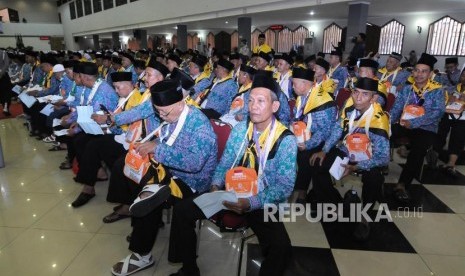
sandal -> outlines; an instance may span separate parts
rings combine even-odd
[[[53,135],[48,136],[41,140],[44,142],[47,143],[51,143],[56,141],[56,137],[52,134]]]
[[[151,254],[149,260],[144,260],[141,255],[140,255],[136,253],[132,253],[122,260],[112,267],[111,271],[113,275],[119,276],[123,276],[130,275],[139,271],[146,269],[150,267],[155,263],[153,258]],[[121,268],[122,269],[118,272],[115,271],[115,266],[119,265],[117,264],[122,264]]]
[[[60,147],[62,146],[54,146],[52,147],[47,151],[52,151],[50,152],[57,151],[62,151],[67,149]]]
[[[137,217],[141,217],[145,216],[154,210],[158,207],[164,202],[168,199],[171,193],[170,187],[167,185],[163,185],[149,184],[151,185],[146,185],[138,195],[133,204],[129,208],[131,215]],[[152,193],[150,195],[144,198],[139,197],[146,192]]]
[[[406,190],[402,189],[398,189],[394,191],[394,195],[395,199],[403,203],[409,203],[411,198],[410,197],[409,193]]]
[[[105,223],[112,223],[122,219],[128,218],[131,216],[129,215],[120,214],[115,211],[108,215],[103,218],[102,221]]]

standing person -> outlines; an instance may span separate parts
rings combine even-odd
[[[366,38],[366,34],[364,33],[359,33],[357,36],[352,39],[352,41],[354,44],[354,46],[350,53],[349,57],[354,59],[357,60],[364,57],[365,55],[365,49],[366,45],[365,44]]]
[[[10,64],[10,60],[6,51],[2,50],[0,52],[0,104],[2,104],[3,108],[3,113],[7,116],[11,115],[9,112],[9,107],[11,102],[12,92],[13,91],[11,91],[13,87],[11,83],[11,80],[8,73],[8,69]]]
[[[265,34],[261,33],[258,37],[258,45],[254,47],[253,52],[253,53],[258,54],[261,52],[268,53],[269,53],[273,50],[271,48],[268,44],[267,45],[265,41],[266,39]]]
[[[411,148],[407,157],[407,161],[403,169],[398,182],[395,188],[395,198],[402,202],[406,202],[410,201],[410,196],[408,190],[414,177],[419,175],[423,165],[424,158],[428,150],[433,146],[438,129],[438,125],[445,110],[445,95],[441,84],[431,80],[435,64],[437,60],[434,56],[423,53],[415,66],[413,73],[414,83],[406,86],[399,93],[391,110],[391,121],[393,132],[393,136],[398,137],[408,136]]]

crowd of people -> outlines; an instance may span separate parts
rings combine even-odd
[[[449,159],[443,168],[449,174],[455,175],[455,164],[464,147],[465,70],[459,71],[457,57],[446,58],[445,73],[438,72],[435,57],[424,52],[415,64],[401,67],[402,55],[393,52],[382,67],[374,55],[344,60],[341,48],[335,48],[327,59],[322,52],[306,57],[294,53],[275,53],[260,34],[258,45],[250,51],[227,53],[213,52],[210,57],[191,51],[93,51],[37,53],[31,50],[2,50],[0,56],[0,95],[3,112],[8,116],[12,98],[34,97],[35,101],[23,104],[24,116],[31,136],[51,145],[50,151],[67,151],[66,158],[59,166],[63,170],[79,167],[74,180],[82,185],[82,191],[72,203],[73,208],[82,207],[96,196],[94,187],[100,181],[110,180],[106,201],[117,205],[103,220],[106,224],[130,217],[132,232],[128,237],[130,254],[111,268],[113,275],[128,275],[152,266],[155,261],[151,254],[162,220],[162,209],[173,208],[168,258],[170,262],[182,263],[182,269],[171,275],[201,275],[197,262],[195,222],[208,217],[194,200],[204,195],[226,189],[237,195],[236,201],[223,201],[224,210],[241,214],[258,238],[265,260],[261,263],[260,275],[282,275],[289,261],[291,242],[283,223],[264,220],[264,205],[287,202],[310,203],[341,203],[343,199],[333,182],[329,169],[338,157],[348,157],[342,178],[357,172],[363,184],[361,197],[363,206],[384,201],[383,187],[392,148],[402,144],[406,162],[392,196],[403,204],[411,200],[409,189],[413,179],[419,175],[426,155],[433,162],[445,145],[450,131],[448,147]],[[218,142],[210,120],[218,120],[231,125],[232,131],[219,159]],[[360,241],[369,239],[370,223],[361,220],[354,229],[353,238]],[[231,174],[243,171],[248,185],[235,187]]]

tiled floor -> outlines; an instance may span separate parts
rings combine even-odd
[[[64,159],[65,152],[48,152],[48,145],[29,137],[20,119],[0,120],[0,134],[6,166],[0,169],[0,276],[55,275],[110,275],[110,267],[129,253],[125,237],[131,230],[129,219],[105,225],[101,220],[114,206],[104,201],[108,183],[102,182],[97,185],[97,196],[89,204],[78,209],[71,208],[70,204],[80,191],[80,185],[72,181],[72,171],[59,171],[58,166]],[[354,242],[349,236],[348,224],[310,223],[300,217],[296,223],[285,223],[293,245],[293,261],[286,275],[429,275],[450,276],[465,275],[465,176],[461,175],[453,180],[437,172],[427,171],[424,175],[422,184],[412,185],[414,201],[408,206],[412,209],[422,207],[424,212],[420,218],[406,218],[404,213],[396,213],[399,205],[393,201],[386,200],[393,215],[393,222],[373,223],[371,239],[364,243]],[[209,222],[204,222],[201,235],[199,263],[202,275],[235,275],[239,256],[240,234],[222,233]],[[167,256],[169,229],[169,224],[161,230],[153,250],[156,265],[135,275],[167,275],[177,270],[180,266],[168,263]],[[242,275],[257,275],[260,253],[257,240],[253,237],[244,255]],[[396,156],[390,167],[391,174],[386,179],[386,183],[395,183],[401,170],[399,164],[405,161]],[[351,188],[360,189],[359,181],[355,176],[345,180],[341,192]],[[465,174],[465,165],[458,170]]]

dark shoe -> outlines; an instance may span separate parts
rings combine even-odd
[[[406,190],[402,189],[398,189],[394,191],[394,195],[395,199],[399,201],[400,202],[405,203],[409,203],[411,198],[410,197],[409,193]]]
[[[62,170],[72,169],[70,168],[72,168],[72,164],[69,162],[64,162],[58,167]]]
[[[95,197],[95,194],[89,194],[81,192],[77,198],[71,205],[76,208],[82,206],[86,204],[94,197]]]
[[[170,276],[200,276],[200,273],[198,269],[197,270],[196,272],[192,273],[188,273],[183,270],[183,268],[182,268],[175,273],[170,274]]]
[[[364,223],[360,222],[355,226],[355,229],[353,233],[353,237],[354,237],[356,241],[361,241],[359,242],[367,241],[369,237],[370,231],[370,227],[368,223]]]
[[[114,212],[104,217],[103,220],[104,223],[112,223],[122,219],[129,218],[130,216],[131,215],[126,215],[120,214],[116,212]]]
[[[438,162],[439,154],[435,151],[433,149],[429,149],[426,154],[426,156],[425,156],[428,167],[432,169],[437,169],[438,167]]]
[[[55,152],[53,151],[62,151],[67,149],[62,148],[59,146],[54,146],[52,147],[47,151]]]
[[[116,211],[123,207],[123,204],[120,204],[118,205],[114,207],[113,206],[113,211]]]
[[[389,175],[389,166],[383,166],[385,167],[381,167],[381,173],[385,176]]]
[[[127,236],[126,239],[129,244],[131,241],[131,234]]]

